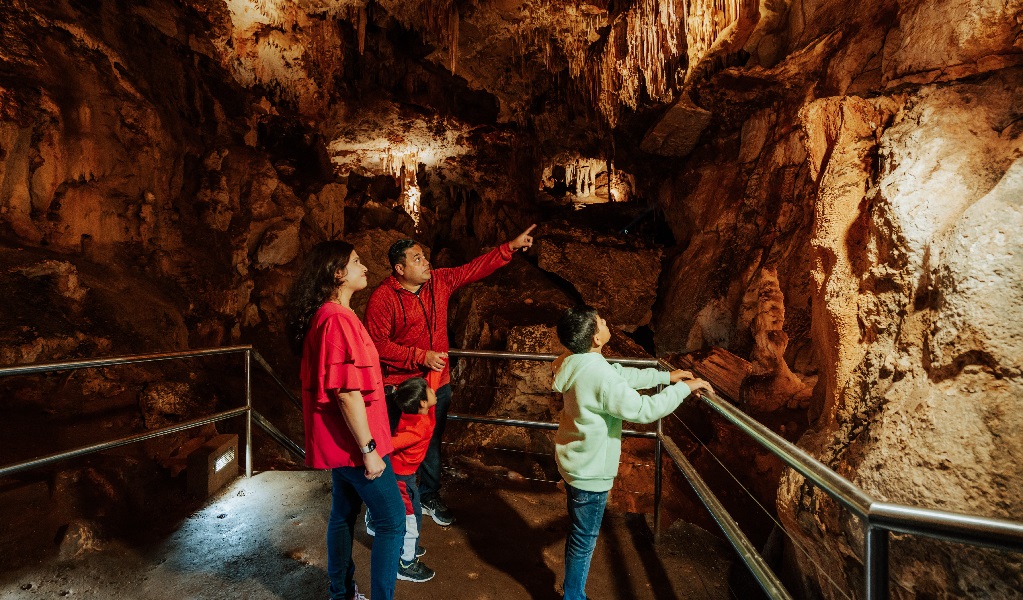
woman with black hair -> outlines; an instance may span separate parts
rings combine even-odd
[[[307,466],[332,470],[333,489],[331,511],[327,527],[327,566],[331,599],[366,600],[355,587],[352,554],[355,523],[364,501],[373,514],[376,533],[371,559],[371,595],[374,600],[391,600],[394,596],[400,551],[405,531],[405,510],[389,456],[392,446],[379,357],[375,345],[349,304],[353,293],[367,287],[366,270],[353,246],[340,240],[318,243],[311,251],[300,275],[292,287],[289,299],[288,338],[293,350],[301,354],[301,373]]]

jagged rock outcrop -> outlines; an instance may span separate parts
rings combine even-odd
[[[711,119],[711,113],[693,104],[687,97],[683,97],[673,105],[651,130],[646,133],[640,147],[645,152],[665,156],[684,157],[689,155],[697,144],[701,135]]]
[[[649,323],[655,295],[656,283],[660,274],[661,249],[630,246],[628,241],[620,237],[593,234],[582,230],[560,230],[552,225],[538,229],[536,249],[539,267],[564,279],[572,284],[584,302],[598,309],[607,320],[626,331],[634,331],[637,327]]]
[[[768,269],[760,274],[760,285],[750,286],[741,310],[740,322],[747,322],[754,339],[749,375],[743,380],[739,399],[746,409],[755,413],[771,412],[783,407],[792,409],[807,408],[816,376],[807,376],[805,381],[793,373],[786,361],[786,352],[788,345],[788,335],[784,330],[785,317],[784,296],[780,290],[777,274]]]
[[[825,357],[822,416],[803,444],[872,494],[889,501],[1001,517],[1019,515],[1020,480],[1012,457],[1022,452],[1014,435],[1021,388],[1018,359],[1004,352],[1023,341],[1017,321],[1005,321],[1020,294],[1019,262],[1009,230],[1019,218],[1021,136],[1018,124],[1022,116],[1007,98],[1020,92],[1020,71],[1013,70],[953,87],[927,86],[914,93],[867,100],[855,98],[824,99],[808,105],[803,114],[811,165],[820,184],[813,244],[817,287],[814,320]],[[976,550],[951,548],[918,537],[897,541],[892,567],[896,598],[936,589],[955,595],[972,595],[983,580],[984,597],[1009,597],[1021,582],[1018,568]],[[860,526],[820,502],[814,514],[802,508],[816,496],[791,475],[783,483],[779,501],[781,516],[809,540],[831,535],[846,556],[862,556]],[[860,565],[817,548],[802,567],[811,574],[814,563],[845,574],[851,587],[860,585]]]
[[[1019,69],[1019,3],[981,8],[944,4],[910,7],[880,2],[853,16],[851,7],[828,2],[790,6],[755,44],[774,38],[756,66],[726,69],[693,90],[696,103],[716,115],[685,168],[661,189],[661,203],[681,250],[665,273],[653,323],[659,353],[722,345],[765,366],[784,356],[783,380],[814,387],[809,400],[810,432],[799,442],[829,465],[882,499],[995,516],[1017,515],[1018,471],[1009,457],[1019,453],[1005,415],[1018,413],[1018,377],[1005,349],[1020,347],[1008,298],[1018,298],[1018,255],[988,210],[1008,225],[1018,217],[1006,198],[1019,195],[1011,166],[1020,155]],[[790,472],[778,493],[778,510],[787,529],[799,531],[801,550],[793,549],[808,594],[841,597],[830,581],[840,574],[838,589],[857,591],[862,584],[862,534],[857,523]],[[1007,599],[1018,584],[1019,562],[910,537],[895,542],[892,567],[894,597],[926,594]],[[783,316],[767,308],[763,319],[749,318],[767,274],[778,273],[766,305],[783,298],[784,323],[763,328]],[[788,394],[756,393],[758,400],[777,403]],[[747,377],[742,394],[757,390],[758,376]],[[946,49],[950,37],[961,42]]]

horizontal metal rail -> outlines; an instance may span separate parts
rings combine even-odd
[[[305,453],[302,447],[281,432],[251,407],[251,380],[246,359],[246,406],[195,419],[158,429],[82,447],[0,467],[1,477],[117,447],[151,439],[242,415],[248,415],[278,443],[297,456],[304,459]],[[136,355],[127,355],[115,357],[0,367],[0,377],[108,367],[113,366],[231,354],[241,354],[256,361],[295,405],[301,409],[302,403],[297,399],[269,365],[251,345],[225,347]],[[251,475],[251,424],[247,420],[246,433],[246,475]]]
[[[0,367],[0,377],[15,375],[30,374],[91,368],[101,368],[110,366],[151,362],[236,353],[242,353],[248,350],[253,350],[251,345],[216,348],[137,355],[129,355],[99,359],[92,359],[73,361],[66,361],[16,366]]]
[[[555,430],[559,427],[558,423],[539,421],[520,420],[494,417],[483,417],[450,413],[446,416],[449,420],[456,421],[525,428],[547,430]],[[630,437],[656,439],[657,435],[656,431],[643,431],[627,429],[622,429],[623,436]]]
[[[928,536],[949,541],[1023,553],[1023,523],[999,518],[975,516],[961,513],[902,505],[878,501],[871,504],[868,517],[871,523],[895,532]]]
[[[15,473],[90,454],[178,432],[223,420],[246,414],[250,410],[246,407],[241,407],[146,432],[74,449],[6,466],[0,468],[0,477],[4,477]]]
[[[306,456],[306,451],[289,437],[274,426],[264,417],[258,412],[252,409],[252,417],[256,424],[260,426],[263,430],[282,446],[300,459],[304,460]]]
[[[791,600],[791,596],[775,573],[771,569],[728,512],[675,443],[666,437],[662,437],[666,452],[674,461],[702,502],[725,534],[727,538],[767,595],[773,599]]]
[[[101,368],[113,366],[170,360],[176,360],[228,354],[240,354],[250,350],[252,356],[295,406],[302,408],[302,403],[291,391],[262,356],[250,345],[240,345],[215,348],[136,355],[128,355],[98,359],[41,363],[29,365],[0,367],[0,377],[92,368]]]
[[[552,362],[558,358],[558,354],[550,354],[481,350],[452,349],[448,349],[448,354],[453,357],[482,358],[513,360],[526,360],[546,362]],[[621,364],[627,366],[653,368],[662,366],[661,362],[656,359],[621,357],[604,357],[608,362]]]

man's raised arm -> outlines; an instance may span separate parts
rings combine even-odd
[[[537,224],[532,224],[523,232],[508,242],[489,252],[478,257],[462,266],[449,269],[438,270],[437,273],[443,273],[445,277],[449,278],[450,285],[453,290],[482,279],[510,262],[515,251],[529,249],[533,242],[531,233]]]

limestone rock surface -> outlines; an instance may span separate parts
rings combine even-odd
[[[539,267],[572,283],[584,301],[597,309],[611,323],[630,331],[649,322],[655,295],[656,283],[660,274],[661,253],[659,249],[629,248],[616,240],[574,239],[545,233],[536,243]]]
[[[1006,125],[1019,118],[1018,110],[1000,100],[1002,94],[1019,86],[1019,79],[1007,73],[952,89],[924,88],[913,98],[889,97],[872,100],[819,101],[804,113],[811,157],[819,157],[822,210],[813,240],[820,299],[815,302],[831,356],[823,373],[827,392],[821,421],[804,442],[828,463],[839,465],[853,481],[884,500],[989,516],[1018,515],[1018,471],[1005,457],[1019,454],[1018,439],[1004,429],[1017,427],[1020,382],[1017,355],[1021,337],[1015,321],[1003,319],[1018,307],[1018,243],[1003,233],[1018,220],[1020,134],[1005,135]],[[963,596],[979,580],[985,581],[985,597],[1010,597],[1020,583],[1018,567],[974,549],[952,549],[922,538],[909,538],[892,566],[901,596],[924,590],[944,590]],[[811,515],[796,507],[796,498],[806,493],[795,475],[784,479],[779,501],[784,520],[814,538],[836,517],[842,533],[836,536],[854,557],[861,552],[862,534],[857,525],[828,510]],[[818,552],[813,560],[851,570],[853,586],[860,568],[833,554]],[[881,170],[875,173],[863,157],[876,152]],[[945,557],[946,569],[917,557]],[[998,272],[998,285],[989,287],[993,272]]]

